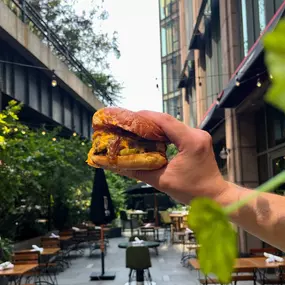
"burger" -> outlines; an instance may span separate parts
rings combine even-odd
[[[92,121],[92,126],[94,130],[92,147],[88,154],[87,163],[91,166],[99,168],[122,170],[153,170],[161,168],[168,163],[166,156],[166,144],[168,140],[161,128],[152,121],[134,112],[124,109],[116,107],[107,107],[97,111],[94,115]]]

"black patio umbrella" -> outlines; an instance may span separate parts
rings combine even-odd
[[[142,194],[140,195],[149,194],[153,194],[154,196],[154,202],[155,220],[155,225],[158,226],[158,211],[157,199],[156,194],[161,193],[161,192],[156,189],[152,186],[143,182],[140,182],[126,190],[125,193],[131,195],[137,195]]]
[[[95,172],[95,176],[94,180],[90,210],[90,218],[93,223],[101,227],[101,247],[100,245],[101,253],[101,273],[95,273],[95,272],[90,275],[90,279],[95,281],[104,280],[115,280],[115,273],[111,272],[105,272],[104,256],[105,251],[104,236],[104,225],[105,225],[111,222],[115,219],[115,214],[114,209],[109,190],[105,175],[104,170],[98,167]]]

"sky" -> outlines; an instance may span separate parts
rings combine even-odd
[[[104,0],[104,6],[109,14],[108,20],[104,21],[101,27],[103,32],[107,32],[112,34],[114,30],[118,32],[118,40],[121,56],[118,60],[114,56],[110,56],[109,59],[111,73],[118,81],[123,83],[124,88],[121,93],[124,98],[120,101],[119,106],[135,111],[144,110],[162,111],[161,76],[160,42],[159,21],[159,9],[157,0]],[[80,0],[80,6],[76,9],[84,9],[88,10],[88,5],[90,5],[90,0]]]

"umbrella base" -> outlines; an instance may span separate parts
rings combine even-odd
[[[90,280],[93,281],[111,280],[114,280],[116,275],[115,272],[105,272],[104,274],[100,273],[93,272],[90,276]]]

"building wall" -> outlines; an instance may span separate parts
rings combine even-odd
[[[202,122],[206,112],[212,103],[217,99],[218,95],[228,84],[231,77],[258,37],[283,2],[283,0],[274,0],[270,1],[264,0],[209,0],[198,30],[204,35],[205,49],[194,49],[194,59],[195,73],[194,84],[183,89],[183,104],[186,121],[192,126],[195,120],[198,126]],[[262,95],[268,86],[254,91],[249,97],[254,101],[245,103],[237,109],[225,109],[225,127],[221,126],[212,135],[214,139],[214,148],[217,155],[222,145],[229,149],[229,154],[227,160],[227,172],[224,176],[230,181],[250,188],[254,188],[274,174],[273,164],[279,166],[285,152],[285,144],[279,147],[277,153],[275,144],[271,150],[266,141],[267,148],[266,153],[261,153],[257,144],[263,137],[267,137],[267,133],[279,127],[273,126],[258,133],[257,128],[260,128],[260,120],[256,123],[256,108],[257,102],[263,102]],[[185,15],[180,17],[184,19],[184,31],[180,36],[182,42],[188,45],[197,19],[202,0],[193,0],[188,2],[188,6],[181,1],[185,8]],[[250,248],[261,247],[263,243],[258,239],[238,228],[240,252],[248,252]],[[182,68],[187,58],[186,54],[190,52],[185,49],[181,49]],[[272,121],[278,121],[280,126],[285,126],[285,119],[272,119]],[[193,21],[193,25],[189,28],[190,22]],[[270,112],[266,106],[266,114]],[[277,159],[279,161],[273,163],[273,159]],[[276,135],[282,136],[282,132]],[[192,6],[188,7],[191,1]],[[265,124],[268,120],[268,115]]]

